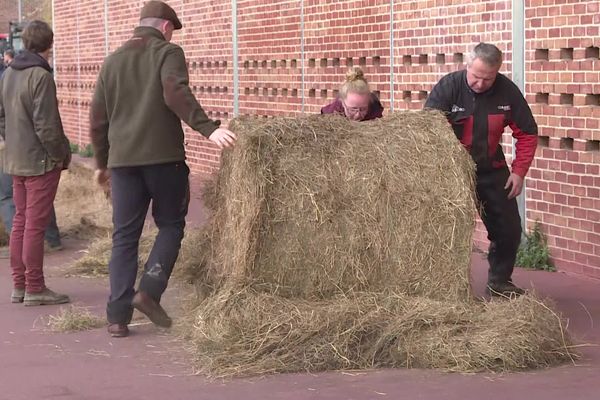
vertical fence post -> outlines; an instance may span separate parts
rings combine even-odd
[[[237,6],[237,0],[232,0],[232,51],[233,85],[233,112],[234,116],[239,116],[239,61],[238,38],[238,29]]]
[[[390,0],[390,111],[393,112],[394,110],[394,101],[395,77],[394,73],[395,63],[394,49],[395,43],[394,37],[395,33],[394,28],[394,0]]]
[[[524,95],[525,93],[525,9],[524,0],[512,0],[512,14],[513,18],[512,29],[512,78],[514,82]],[[526,232],[526,187],[524,181],[522,194],[518,196],[517,200],[523,232]],[[514,160],[516,154],[515,149],[515,141],[513,137],[512,142],[512,156]]]

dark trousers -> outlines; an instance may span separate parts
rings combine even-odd
[[[138,247],[149,205],[152,199],[152,215],[158,231],[153,247],[144,268],[144,272],[140,280],[139,289],[159,301],[166,288],[179,252],[184,233],[185,222],[189,201],[189,170],[184,162],[145,166],[117,168],[111,169],[111,177],[114,227],[112,253],[109,265],[110,285],[110,296],[107,306],[107,315],[109,323],[130,323],[133,310],[131,303],[135,293],[134,287],[138,269]]]
[[[480,203],[480,216],[487,230],[490,243],[488,257],[489,264],[488,283],[505,283],[511,280],[517,253],[520,244],[522,231],[520,218],[516,199],[508,199],[509,189],[503,189],[510,174],[508,168],[503,168],[478,172],[476,189],[478,199]]]

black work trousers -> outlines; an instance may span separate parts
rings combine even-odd
[[[516,199],[507,199],[510,189],[503,189],[510,175],[508,168],[503,168],[478,171],[476,189],[480,207],[480,216],[487,230],[490,243],[488,257],[489,264],[488,283],[505,283],[511,280],[517,253],[520,244],[522,231],[520,218]]]
[[[111,178],[114,228],[112,242],[112,252],[109,265],[110,287],[110,295],[107,307],[107,316],[109,323],[117,323],[126,324],[130,322],[133,313],[132,302],[135,292],[134,288],[138,269],[138,253],[139,243],[150,203],[152,200],[152,215],[158,231],[153,247],[144,268],[144,272],[140,280],[139,289],[158,302],[166,288],[180,249],[184,233],[185,219],[188,211],[189,197],[189,169],[184,161],[180,162],[145,166],[115,168],[111,169]]]

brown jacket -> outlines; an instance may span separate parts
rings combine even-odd
[[[177,45],[167,42],[158,30],[148,27],[137,27],[134,32],[134,36],[105,60],[98,77],[90,114],[90,134],[98,167],[109,168],[158,164],[181,161],[185,160],[184,137],[181,120],[207,137],[219,127],[220,122],[209,119],[190,90],[187,68],[183,50]]]
[[[17,176],[37,176],[42,175],[56,168],[68,165],[71,155],[69,142],[64,133],[57,102],[56,89],[50,66],[42,57],[34,53],[24,51],[15,58],[0,80],[0,135],[2,139],[1,147],[3,147],[2,168],[4,173]]]

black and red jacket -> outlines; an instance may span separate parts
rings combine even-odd
[[[534,158],[537,145],[537,125],[528,104],[517,86],[506,76],[499,73],[491,89],[483,93],[474,93],[467,84],[466,69],[445,75],[434,87],[426,102],[425,107],[441,110],[446,113],[457,137],[470,153],[477,166],[479,173],[492,168],[504,168],[507,164],[500,144],[505,127],[510,127],[516,140],[516,156],[512,163],[512,171],[524,178]]]

